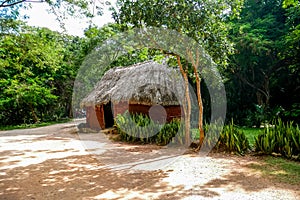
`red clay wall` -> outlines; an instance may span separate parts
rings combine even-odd
[[[167,109],[166,110],[167,114],[167,122],[169,122],[173,119],[176,118],[180,118],[184,115],[181,106],[168,106],[163,108]]]
[[[160,121],[165,118],[167,119],[167,122],[169,122],[174,118],[180,118],[182,115],[181,107],[179,106],[164,106],[165,111],[163,113],[159,108],[159,106],[157,110],[155,107],[151,109],[151,114],[154,119]],[[149,110],[152,106],[137,104],[132,104],[128,105],[128,102],[121,102],[117,104],[115,104],[113,105],[113,109],[114,117],[118,116],[116,115],[118,114],[122,114],[127,110],[129,110],[130,113],[142,113],[146,115],[149,115]]]
[[[91,127],[89,128],[98,129],[105,129],[105,119],[103,105],[99,105],[95,107],[95,108],[91,106],[86,108],[87,118],[86,116],[87,124]],[[151,110],[151,117],[156,121],[161,121],[166,118],[166,121],[169,122],[173,119],[175,118],[179,118],[184,115],[182,111],[180,106],[164,106],[164,111],[162,112],[161,108],[156,109],[154,106]],[[149,110],[152,106],[137,104],[132,104],[128,105],[128,102],[121,102],[117,104],[113,104],[113,114],[115,118],[118,114],[122,114],[126,111],[129,110],[130,113],[142,113],[146,115],[149,115]]]
[[[115,117],[119,114],[123,114],[125,111],[129,109],[129,107],[128,102],[120,102],[116,104],[113,104],[113,116]]]
[[[105,122],[104,117],[103,106],[102,105],[93,107],[91,106],[86,108],[86,112],[87,114],[86,118],[87,124],[88,124],[90,128],[95,129],[104,129],[105,127]]]

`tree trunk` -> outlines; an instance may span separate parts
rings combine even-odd
[[[198,121],[199,139],[199,145],[198,149],[201,147],[204,140],[205,134],[204,136],[203,121],[203,103],[201,93],[201,80],[199,76],[197,68],[199,64],[199,52],[197,49],[196,56],[196,62],[194,59],[190,50],[187,50],[187,53],[189,58],[192,63],[193,68],[195,77],[196,77],[196,82],[197,96],[199,112],[198,117]]]
[[[185,145],[188,146],[191,144],[190,135],[190,127],[191,109],[191,101],[189,93],[189,87],[188,78],[187,74],[183,68],[181,61],[180,56],[176,55],[178,65],[180,69],[180,71],[184,79],[185,85],[185,101],[184,105],[185,107],[184,111],[185,127]]]
[[[32,115],[33,115],[34,123],[35,123],[39,122],[39,120],[36,114],[32,105],[31,104],[29,105]]]
[[[199,147],[201,147],[204,140],[205,135],[204,137],[203,120],[203,105],[201,93],[201,79],[199,77],[197,70],[197,69],[194,65],[194,72],[196,76],[196,81],[197,95],[199,111],[198,122],[199,136]]]
[[[270,79],[269,76],[265,75],[264,82],[265,98],[266,98],[265,103],[266,108],[269,108],[270,102],[270,85],[269,87],[270,83]]]

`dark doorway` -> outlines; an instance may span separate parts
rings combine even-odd
[[[114,123],[114,120],[113,115],[111,102],[110,102],[104,105],[104,116],[105,124],[105,128],[113,127]]]

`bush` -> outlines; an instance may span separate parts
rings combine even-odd
[[[163,125],[158,123],[153,122],[148,116],[140,114],[136,115],[132,115],[127,112],[122,115],[118,115],[115,120],[115,124],[120,135],[120,139],[123,141],[130,142],[153,143],[160,145],[166,145],[170,143],[170,142],[178,144],[184,144],[185,137],[181,123],[180,119],[175,119],[171,122]],[[250,148],[249,142],[244,133],[235,127],[232,122],[230,125],[224,126],[222,132],[220,127],[213,124],[204,126],[205,132],[207,134],[210,130],[209,135],[205,136],[204,145],[208,148],[212,148],[221,149],[230,152],[234,152],[238,153],[242,155],[247,152]],[[157,133],[154,135],[150,134],[152,133]]]
[[[204,127],[206,134],[210,128],[210,135],[207,135],[205,141],[204,145],[207,147],[211,148],[216,148],[214,149],[219,150],[221,149],[228,152],[235,152],[241,155],[244,155],[250,148],[249,142],[247,137],[245,136],[244,132],[241,131],[236,127],[234,125],[232,120],[231,124],[227,125],[223,127],[222,131],[221,132],[221,127],[219,127],[215,125],[205,125]],[[213,145],[216,144],[214,147],[211,145]]]
[[[280,119],[276,122],[274,127],[267,127],[263,130],[265,131],[259,135],[255,138],[255,145],[256,151],[261,152],[265,154],[269,154],[276,153],[281,155],[287,158],[298,157],[299,160],[300,158],[300,130],[298,124],[297,126],[293,126],[293,122],[283,123]]]
[[[236,152],[242,155],[246,153],[250,148],[250,147],[248,139],[243,132],[237,129],[232,122],[231,124],[224,126],[223,130],[220,135],[218,146],[218,148],[223,147],[224,147],[226,151],[235,152]]]
[[[247,116],[245,120],[246,123],[245,124],[246,126],[251,127],[255,126],[256,128],[260,128],[261,125],[269,124],[270,123],[282,115],[283,115],[284,109],[280,106],[275,107],[271,108],[260,105],[255,104],[255,110],[253,111],[248,110],[247,112],[248,112]]]
[[[167,145],[172,141],[174,142],[182,142],[181,134],[176,134],[181,132],[181,121],[178,119],[173,119],[170,123],[164,124],[157,123],[152,120],[147,116],[142,114],[131,114],[130,115],[128,111],[122,115],[118,114],[115,120],[115,124],[120,135],[120,139],[123,141],[130,142],[155,143],[159,145]],[[175,140],[175,135],[180,137],[176,137],[176,141]]]

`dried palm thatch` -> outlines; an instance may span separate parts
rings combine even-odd
[[[82,100],[81,105],[83,107],[104,104],[111,102],[116,103],[125,101],[134,104],[153,105],[157,104],[165,106],[174,105],[182,105],[184,90],[184,86],[182,78],[179,71],[162,64],[152,61],[141,63],[123,68],[120,67],[111,69],[105,73],[101,80],[96,85],[93,91]]]

